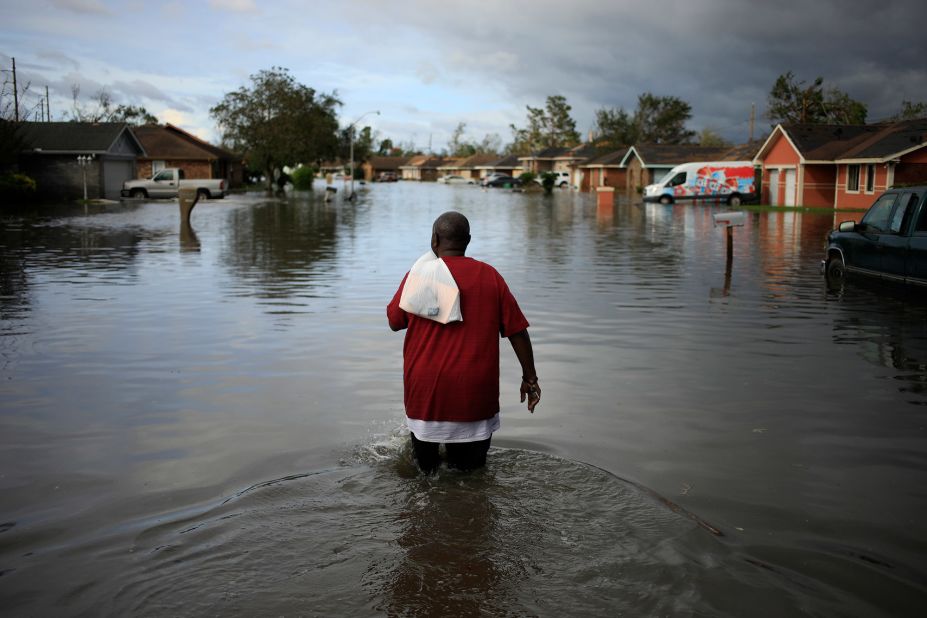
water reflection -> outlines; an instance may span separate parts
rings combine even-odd
[[[274,201],[259,203],[248,209],[235,210],[230,216],[228,236],[222,249],[221,263],[236,276],[238,283],[232,290],[236,294],[280,301],[280,306],[293,308],[306,307],[309,299],[319,296],[330,296],[337,277],[333,260],[337,247],[338,205],[329,205],[316,199],[298,202]]]

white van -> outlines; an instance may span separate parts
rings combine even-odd
[[[696,162],[683,164],[673,168],[657,183],[645,187],[643,198],[645,202],[658,202],[666,204],[687,200],[723,200],[734,207],[757,198],[754,167],[751,161],[722,161],[720,162]]]

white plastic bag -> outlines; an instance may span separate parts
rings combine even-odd
[[[409,313],[445,324],[454,321],[463,321],[460,309],[459,289],[446,264],[430,250],[415,262],[408,275],[400,297],[399,307]]]

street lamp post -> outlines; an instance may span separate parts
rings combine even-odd
[[[88,198],[87,185],[87,169],[93,160],[94,156],[92,155],[81,155],[77,156],[77,161],[82,170],[83,182],[83,198],[86,203]]]
[[[380,115],[380,110],[372,110],[363,114],[350,125],[348,129],[349,133],[350,153],[350,186],[348,199],[353,200],[355,196],[354,191],[354,159],[353,146],[354,126],[358,123],[365,117],[370,114]]]

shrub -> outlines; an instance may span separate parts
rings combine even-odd
[[[545,193],[551,194],[557,177],[553,172],[545,172],[541,174],[541,183],[544,189]]]
[[[35,196],[37,186],[35,180],[24,174],[8,172],[0,175],[0,196],[5,200],[28,200]]]
[[[301,166],[291,173],[291,178],[294,188],[297,190],[311,190],[313,183],[313,179],[315,175],[315,170],[310,166]]]
[[[537,177],[535,173],[531,172],[524,172],[519,176],[519,180],[521,180],[524,185],[528,185],[535,181],[536,177]]]

